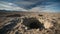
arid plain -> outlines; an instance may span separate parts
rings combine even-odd
[[[19,11],[15,12],[14,11],[12,12],[0,12],[0,34],[60,34],[60,13],[50,13],[46,12],[48,13],[44,12],[17,12]]]

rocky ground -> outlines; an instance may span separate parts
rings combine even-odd
[[[14,12],[11,12],[7,13],[0,13],[0,34],[60,34],[60,13],[40,13],[26,12],[22,12],[24,13],[20,12],[21,13],[17,12],[13,13]]]

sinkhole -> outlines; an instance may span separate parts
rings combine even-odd
[[[30,29],[39,29],[37,28],[42,29],[44,28],[44,27],[42,23],[38,20],[35,18],[29,18],[24,21],[24,25],[28,27]]]
[[[32,29],[37,28],[35,29],[39,28],[39,24],[37,22],[33,22],[29,24],[29,27]]]

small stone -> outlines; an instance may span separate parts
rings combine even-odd
[[[35,30],[38,31],[39,31],[39,29]]]
[[[26,30],[29,28],[25,27]]]

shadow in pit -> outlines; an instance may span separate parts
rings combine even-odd
[[[38,27],[41,31],[44,27],[43,24],[38,20],[35,18],[25,18],[23,22],[23,24],[29,28],[29,30],[32,29],[38,29]]]

